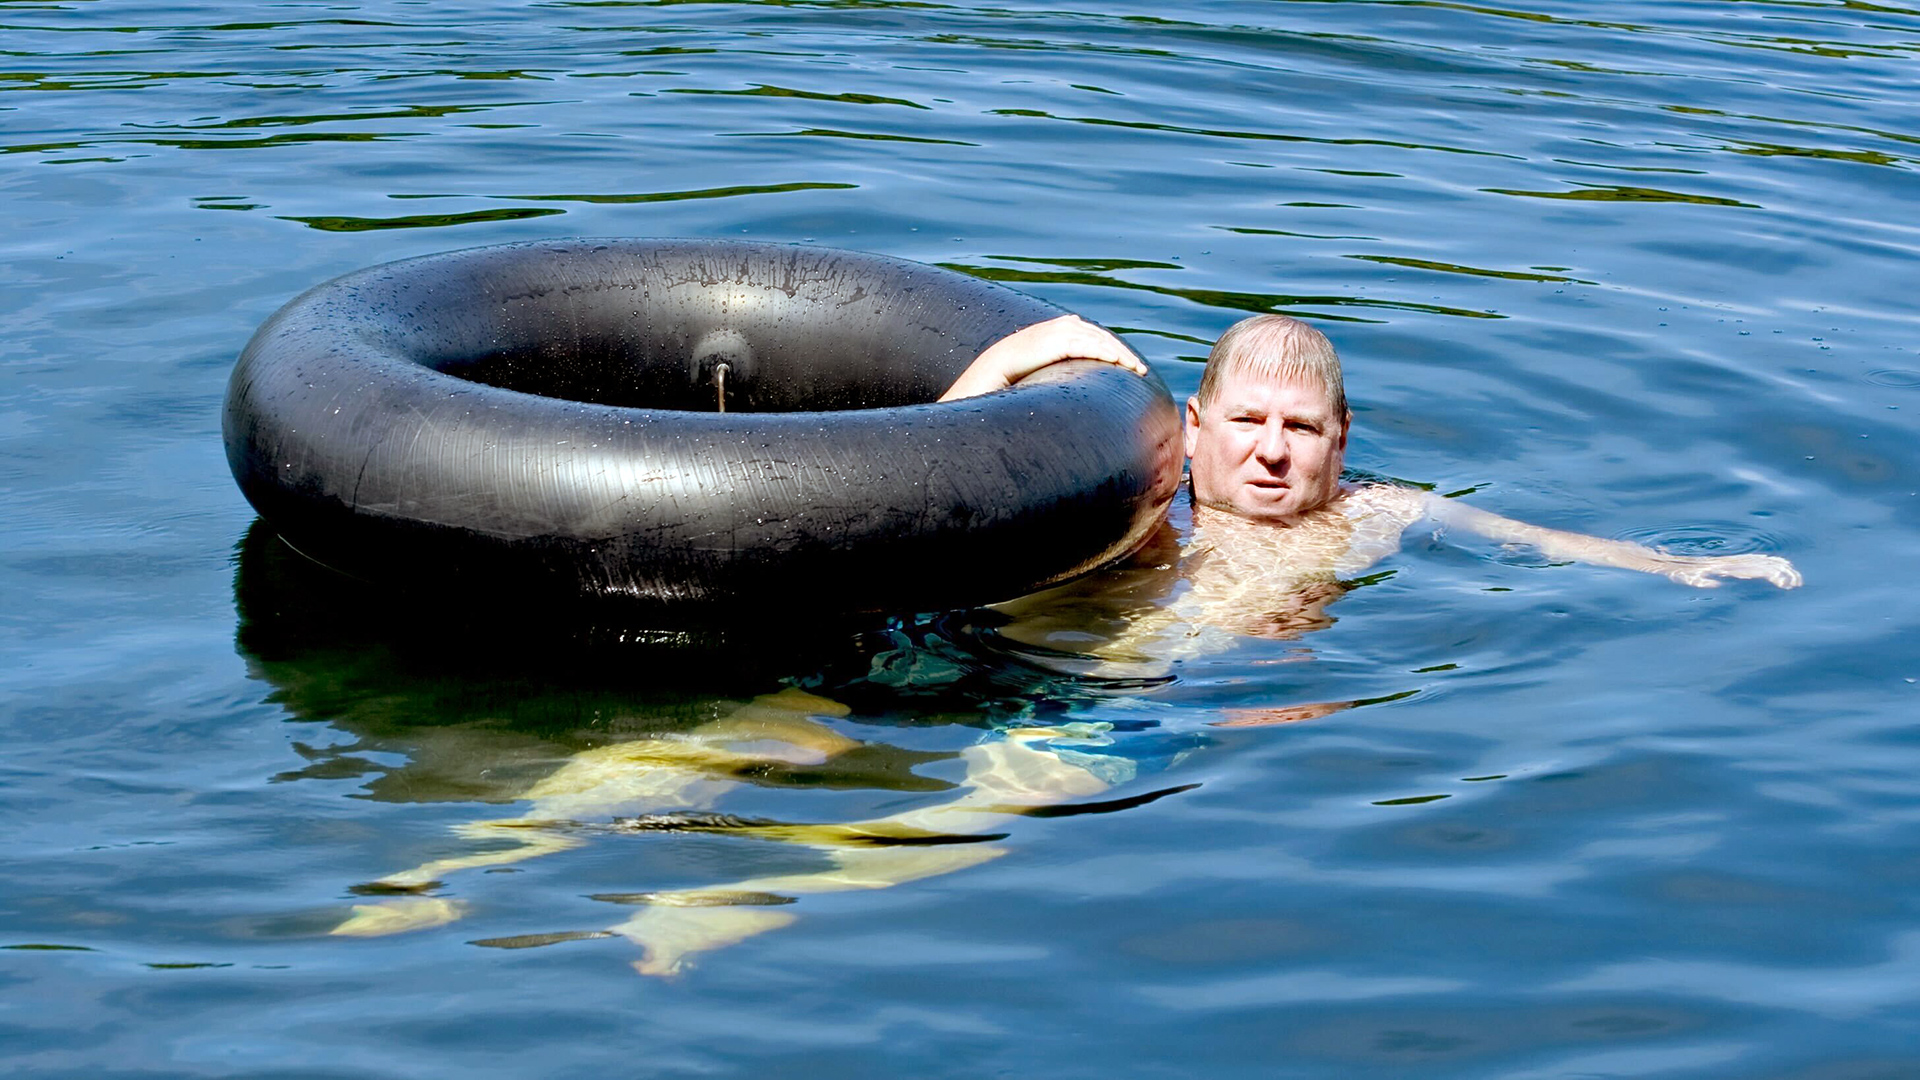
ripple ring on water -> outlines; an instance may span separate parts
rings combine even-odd
[[[1114,561],[1140,546],[1160,522],[1179,479],[1179,417],[1162,383],[1093,361],[1056,364],[1006,391],[942,404],[935,400],[986,344],[1060,309],[999,285],[907,260],[807,246],[715,241],[612,239],[513,244],[432,255],[357,271],[303,293],[270,318],[247,345],[230,379],[222,425],[230,464],[243,493],[275,531],[313,559],[369,581],[556,600],[610,600],[685,616],[805,605],[820,611],[922,611],[1002,600]]]
[[[1615,538],[1632,541],[1676,555],[1695,556],[1711,556],[1749,554],[1777,554],[1788,546],[1786,538],[1752,527],[1730,522],[1716,521],[1699,523],[1653,526],[1628,530],[1615,534]]]
[[[1868,372],[1865,378],[1870,382],[1881,386],[1904,389],[1913,389],[1920,388],[1920,371],[1901,369],[1880,369]]]

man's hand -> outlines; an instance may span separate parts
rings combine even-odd
[[[1714,588],[1720,585],[1716,578],[1765,580],[1783,589],[1793,588],[1802,584],[1802,577],[1789,561],[1777,556],[1756,554],[1725,556],[1661,556],[1661,562],[1668,564],[1657,571],[1674,581],[1699,588]]]
[[[1046,366],[1070,359],[1088,359],[1115,364],[1143,376],[1149,374],[1146,364],[1114,334],[1075,315],[1066,315],[1027,326],[1002,338],[984,350],[939,400],[950,401],[1004,389]]]

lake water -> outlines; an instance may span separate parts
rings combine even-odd
[[[904,1],[164,4],[16,0],[0,3],[0,524],[0,1061],[31,1076],[911,1075],[1871,1078],[1920,1076],[1920,594],[1920,354],[1914,78],[1920,7],[1855,0],[1187,3],[985,8]],[[770,610],[751,656],[688,656],[383,603],[314,574],[257,530],[225,467],[217,414],[229,366],[256,325],[302,288],[373,262],[492,242],[592,235],[739,237],[848,247],[963,268],[1119,327],[1180,396],[1194,390],[1206,341],[1249,311],[1310,317],[1342,347],[1358,419],[1348,463],[1538,523],[1699,551],[1780,553],[1806,574],[1799,591],[1740,581],[1709,591],[1422,532],[1300,639],[1240,639],[1129,692],[1035,674],[965,618],[842,636],[808,611]],[[989,854],[903,884],[734,909],[792,918],[665,978],[636,974],[639,946],[600,932],[643,909],[630,894],[820,874],[831,853],[727,828],[730,819],[841,823],[916,813],[960,796],[967,763],[1022,725],[1071,725],[1057,744],[1107,771],[1048,815],[999,816]],[[674,797],[725,817],[593,818],[547,832],[573,846],[513,863],[450,869],[425,893],[377,883],[409,867],[513,846],[461,825],[528,813],[531,787],[631,740],[697,733],[790,686],[834,700],[784,715],[798,742],[759,738],[762,765],[685,775]],[[457,903],[461,919],[384,937],[330,935],[355,906]],[[1327,700],[1365,703],[1310,722],[1247,728],[1215,723]]]

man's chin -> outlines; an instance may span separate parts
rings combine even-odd
[[[1281,525],[1295,523],[1302,513],[1294,507],[1293,500],[1261,499],[1243,497],[1230,501],[1202,502],[1208,509],[1229,513],[1236,517],[1257,523]]]
[[[1241,494],[1234,508],[1236,513],[1251,520],[1269,523],[1286,523],[1297,519],[1301,512],[1300,506],[1301,500],[1293,489],[1254,486],[1250,485]]]
[[[1235,513],[1240,517],[1259,524],[1280,525],[1290,525],[1298,522],[1301,516],[1298,512],[1267,507],[1257,508],[1236,508]]]

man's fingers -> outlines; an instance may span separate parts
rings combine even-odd
[[[1078,358],[1090,359],[1110,363],[1130,371],[1137,375],[1144,376],[1148,374],[1148,369],[1145,364],[1136,357],[1125,355],[1100,354],[1083,356]]]
[[[1078,357],[1112,363],[1144,376],[1149,370],[1143,360],[1115,335],[1103,329],[1081,322],[1073,331],[1072,337],[1063,343],[1063,352]]]
[[[1143,375],[1147,374],[1148,366],[1117,335],[1076,315],[1069,314],[1035,325],[1032,329],[1051,338],[1051,351],[1062,357],[1084,358],[1116,364]]]
[[[1723,572],[1730,576],[1765,580],[1783,589],[1796,587],[1802,583],[1802,577],[1787,559],[1770,555],[1751,554],[1725,557],[1723,564]]]
[[[1086,359],[1114,364],[1145,377],[1151,369],[1116,335],[1075,315],[1064,315],[1022,328],[996,342],[983,352],[943,400],[968,396],[1011,385],[1049,365],[1068,359]]]
[[[1767,579],[1780,588],[1793,588],[1802,584],[1802,577],[1789,561],[1783,558],[1769,557],[1772,567]]]
[[[1768,565],[1764,578],[1781,589],[1795,588],[1803,583],[1802,577],[1789,561],[1783,558],[1768,556]]]
[[[1764,580],[1782,589],[1798,587],[1802,582],[1802,577],[1789,561],[1778,556],[1750,554],[1733,556],[1701,557],[1695,562],[1669,572],[1667,576],[1677,582],[1699,588],[1715,588],[1720,584],[1715,578],[1754,579]]]

